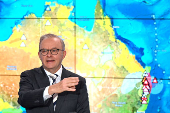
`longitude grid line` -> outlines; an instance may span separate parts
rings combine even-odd
[[[40,36],[42,36],[41,31],[41,18],[40,21]]]
[[[74,44],[75,42],[74,46],[75,50],[74,48],[74,68],[76,74],[76,58],[77,60],[76,55],[76,49],[77,51],[76,46],[76,41],[77,43],[76,38],[76,18],[75,20],[76,16],[76,0],[73,1],[75,2],[73,2],[75,10],[74,15],[74,23],[75,21],[74,26]],[[68,19],[69,19],[69,18],[68,17]]]

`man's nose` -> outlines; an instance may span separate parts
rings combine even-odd
[[[51,51],[49,50],[47,55],[48,57],[52,56]]]

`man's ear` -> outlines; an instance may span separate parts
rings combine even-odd
[[[64,59],[66,55],[66,51],[63,51],[63,59]]]
[[[39,59],[41,60],[40,54],[42,53],[38,52]]]

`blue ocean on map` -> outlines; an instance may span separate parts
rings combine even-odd
[[[95,16],[95,7],[97,3],[97,0],[87,0],[83,1],[81,0],[77,0],[75,5],[76,5],[76,6],[71,13],[69,17],[71,21],[75,23],[80,27],[85,29],[85,30],[90,32],[92,29],[94,24],[95,18],[94,20]],[[71,14],[74,13],[74,15]]]
[[[1,1],[0,4],[0,8],[2,9],[0,13],[0,19],[1,17],[0,21],[1,25],[2,29],[1,27],[0,41],[4,41],[8,40],[8,39],[12,33],[12,30],[14,26],[20,24],[24,17],[25,16],[26,16],[31,13],[34,13],[37,17],[41,17],[44,12],[45,6],[44,8],[45,4],[44,6],[46,0],[37,1],[33,0],[23,1],[24,0],[20,1],[14,1],[16,0],[10,1],[8,1],[4,0],[6,1]],[[38,8],[39,10],[36,9]]]

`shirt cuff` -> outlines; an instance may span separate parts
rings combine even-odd
[[[44,91],[43,94],[44,101],[45,101],[53,96],[49,95],[48,91],[49,87],[50,86],[47,86]]]

